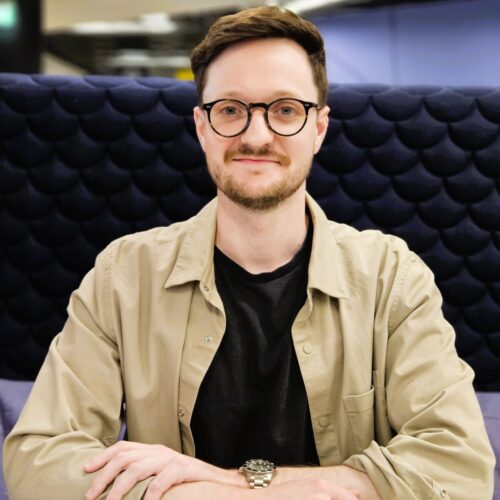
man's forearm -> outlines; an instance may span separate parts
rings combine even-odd
[[[360,500],[380,500],[380,497],[366,473],[358,471],[350,467],[341,465],[342,466],[304,467],[279,467],[278,472],[272,483],[274,486],[289,481],[301,479],[323,479],[348,489],[357,491],[360,496]]]
[[[275,487],[291,482],[310,480],[321,479],[341,487],[358,493],[360,500],[380,500],[380,497],[366,474],[347,466],[332,466],[328,467],[278,467],[278,471],[267,492],[271,498]],[[227,484],[202,481],[182,483],[173,487],[162,496],[162,500],[183,500],[187,498],[191,500],[214,500],[255,498],[255,494],[263,490],[253,490],[249,489],[247,481],[237,470],[226,471],[231,484]]]
[[[162,496],[161,500],[185,500],[189,497],[189,500],[223,500],[244,499],[249,489],[217,483],[205,482],[192,482],[190,483],[184,483],[174,486]]]
[[[188,498],[192,500],[249,500],[266,499],[281,500],[319,498],[354,498],[353,494],[355,490],[361,500],[380,500],[379,496],[369,480],[367,475],[345,466],[337,466],[335,467],[302,467],[294,468],[280,467],[277,475],[268,488],[262,489],[250,489],[244,478],[240,486],[200,481],[180,484],[173,487],[161,497],[161,500],[184,500]]]

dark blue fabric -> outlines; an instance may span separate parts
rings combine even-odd
[[[191,109],[198,103],[194,85],[164,78],[85,77],[81,78],[0,74],[0,378],[27,379],[35,377],[51,339],[61,328],[69,295],[93,264],[97,252],[120,235],[185,219],[195,213],[215,194],[195,132]],[[457,350],[476,370],[476,388],[500,391],[500,88],[396,87],[381,85],[331,85],[328,101],[331,108],[330,127],[322,149],[316,157],[307,187],[332,219],[361,228],[376,228],[401,236],[431,266],[444,297],[444,312],[457,331]]]

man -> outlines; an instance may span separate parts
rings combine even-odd
[[[373,231],[361,232],[329,221],[305,190],[305,180],[327,130],[326,80],[322,39],[313,25],[278,7],[260,7],[218,20],[191,58],[201,101],[194,111],[197,132],[218,197],[188,222],[121,238],[105,249],[70,301],[65,329],[54,341],[23,414],[5,444],[6,477],[11,499],[166,499],[185,498],[356,499],[491,498],[494,460],[472,385],[473,371],[455,355],[453,331],[440,312],[441,300],[429,270],[399,239]],[[115,444],[122,419],[126,420],[128,441]],[[238,470],[246,459],[257,459]]]

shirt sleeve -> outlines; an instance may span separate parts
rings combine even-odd
[[[387,340],[383,387],[375,387],[380,397],[384,398],[387,408],[385,416],[394,436],[383,445],[374,441],[361,453],[350,457],[344,464],[367,473],[382,499],[464,499],[491,500],[493,493],[493,475],[495,460],[486,432],[480,408],[472,386],[473,370],[456,354],[454,330],[442,315],[442,298],[434,282],[433,274],[416,255],[412,254],[396,275],[394,286],[383,309],[387,310],[385,336]]]
[[[27,500],[44,498],[72,500],[82,500],[95,475],[84,472],[83,467],[86,461],[117,440],[121,429],[123,390],[122,386],[119,354],[115,336],[110,327],[110,300],[109,279],[113,257],[113,245],[97,257],[95,268],[86,275],[80,286],[71,296],[68,308],[68,319],[61,333],[54,339],[25,406],[16,425],[6,439],[4,447],[4,467],[7,487],[10,500]],[[141,498],[149,483],[149,479],[136,484],[125,498],[132,500]],[[98,498],[105,498],[105,492]]]

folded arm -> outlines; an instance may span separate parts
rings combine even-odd
[[[494,456],[487,437],[481,413],[472,385],[473,373],[469,366],[458,358],[454,345],[455,335],[451,326],[443,317],[441,296],[435,284],[432,273],[418,257],[412,254],[398,272],[387,300],[386,317],[378,319],[378,325],[385,325],[387,332],[375,332],[374,379],[375,398],[379,408],[375,422],[376,436],[366,449],[346,460],[345,464],[367,474],[382,498],[396,498],[415,499],[431,497],[461,499],[491,499],[493,484]],[[387,339],[386,345],[382,345],[381,339]]]
[[[92,475],[84,471],[84,463],[117,440],[121,429],[123,392],[119,357],[116,343],[107,326],[107,310],[108,300],[104,295],[103,284],[106,280],[108,253],[104,252],[98,258],[95,269],[88,273],[78,290],[73,293],[68,308],[68,319],[62,332],[54,339],[26,404],[15,427],[6,439],[4,449],[5,478],[10,498],[26,500],[43,498],[60,498],[81,500],[92,481]],[[150,479],[136,485],[128,498],[140,498]]]

